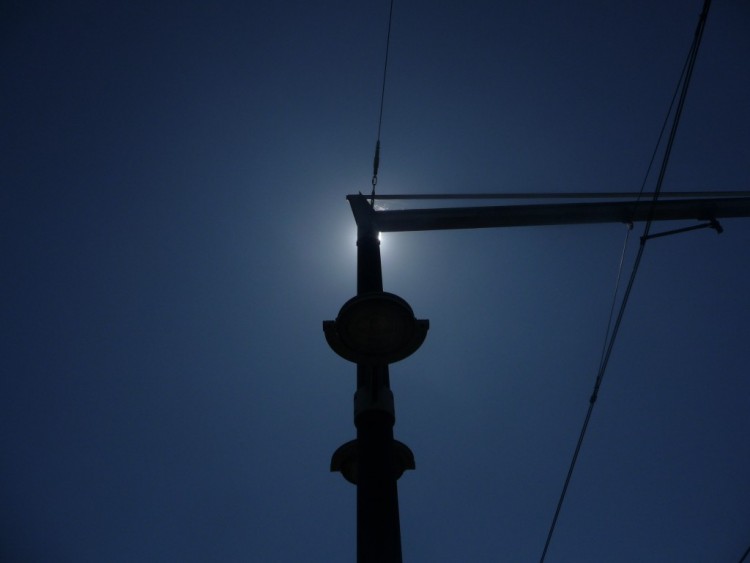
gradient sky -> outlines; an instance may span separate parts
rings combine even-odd
[[[0,7],[0,224],[3,267],[0,402],[0,560],[10,562],[351,562],[355,552],[355,488],[327,470],[332,451],[355,436],[351,412],[356,369],[328,349],[321,328],[355,292],[355,227],[344,195],[370,189],[388,13],[388,1],[49,2],[10,0]],[[538,562],[594,382],[626,228],[619,224],[383,235],[384,288],[405,298],[432,326],[422,349],[390,370],[397,411],[395,435],[415,452],[417,468],[398,481],[405,562]],[[395,1],[378,189],[382,193],[638,191],[703,6],[699,0],[612,2]],[[736,562],[750,543],[750,379],[748,375],[750,219],[723,220],[723,235],[705,229],[649,242],[547,562]],[[744,0],[717,0],[712,7],[664,190],[750,190],[750,5]],[[642,225],[636,226],[627,255],[631,262]]]

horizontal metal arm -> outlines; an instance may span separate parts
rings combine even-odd
[[[615,199],[630,198],[634,200],[640,198],[642,202],[653,198],[654,192],[507,192],[505,193],[466,193],[404,194],[380,194],[368,196],[368,199],[381,200],[463,200],[478,199],[489,200],[510,199],[523,200],[546,199],[553,200],[558,199]],[[674,192],[662,191],[659,195],[659,199],[683,198],[692,198],[741,197],[750,196],[750,191],[686,191]]]
[[[664,201],[568,203],[493,206],[414,209],[404,210],[374,210],[364,195],[347,195],[360,231],[394,232],[501,227],[605,223],[626,223],[653,220],[657,221],[693,219],[703,221],[723,218],[750,217],[750,197],[690,199]]]

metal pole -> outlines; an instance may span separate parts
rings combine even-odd
[[[402,563],[397,485],[397,474],[395,470],[393,428],[395,418],[387,364],[373,365],[357,364],[357,391],[355,395],[355,425],[357,429],[357,563]],[[383,291],[379,238],[374,224],[368,222],[358,227],[357,278],[357,295],[373,292]]]

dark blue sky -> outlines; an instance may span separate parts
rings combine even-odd
[[[389,2],[5,2],[0,12],[0,149],[3,367],[0,382],[0,559],[7,562],[258,561],[353,561],[355,548],[355,488],[327,470],[331,453],[353,436],[354,368],[329,350],[320,328],[355,291],[355,227],[344,195],[369,191]],[[404,559],[408,561],[538,561],[596,374],[625,229],[621,224],[383,235],[384,288],[405,297],[432,326],[422,349],[391,369],[397,412],[396,436],[414,450],[418,467],[399,481]],[[562,191],[638,191],[692,37],[703,2],[458,2],[396,1],[384,118],[379,190],[384,193]],[[750,380],[748,376],[750,219],[724,220],[725,232],[701,231],[650,241],[547,561],[736,561],[750,542]],[[750,7],[742,0],[713,3],[664,190],[750,190]],[[627,255],[632,260],[640,225]]]

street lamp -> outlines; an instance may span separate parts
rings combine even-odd
[[[357,438],[344,444],[336,450],[331,459],[331,471],[341,472],[345,479],[357,486],[357,563],[398,563],[402,562],[397,483],[404,471],[415,467],[414,456],[408,446],[394,439],[395,410],[389,377],[389,365],[413,354],[423,344],[430,322],[416,318],[409,304],[400,297],[383,291],[382,273],[378,230],[373,222],[363,219],[357,222],[357,295],[344,304],[335,320],[323,322],[324,334],[329,345],[341,357],[357,364],[357,388],[354,398],[354,421],[357,431]]]
[[[650,238],[702,228],[711,228],[721,232],[718,218],[750,217],[750,192],[662,194],[664,198],[676,198],[670,201],[657,201],[654,194],[615,194],[624,197],[632,197],[631,201],[538,204],[393,210],[378,210],[361,194],[347,196],[358,228],[357,249],[357,295],[344,304],[335,320],[322,322],[327,342],[338,355],[357,364],[357,390],[354,397],[354,419],[358,439],[347,442],[336,450],[331,461],[331,470],[341,472],[345,479],[357,486],[357,563],[400,563],[402,559],[396,482],[405,470],[415,468],[414,456],[407,446],[393,439],[395,416],[393,395],[390,389],[388,366],[409,356],[424,342],[429,321],[416,319],[409,304],[398,296],[383,291],[379,232],[394,232],[571,224],[630,223],[639,221],[696,220],[704,223],[648,236]],[[579,198],[594,199],[610,197],[614,194],[552,194],[549,199]],[[459,198],[459,195],[441,195],[434,199]],[[638,200],[651,195],[655,198],[649,203]]]

